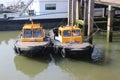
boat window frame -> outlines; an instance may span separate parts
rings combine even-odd
[[[81,30],[75,29],[73,30],[72,31],[72,36],[80,36],[81,34]],[[79,34],[78,32],[79,30]],[[77,32],[76,33],[76,31],[77,31]]]
[[[23,37],[26,38],[32,38],[32,30],[30,29],[24,29]],[[26,35],[25,32],[26,31],[28,30],[31,31],[31,36],[28,37],[24,35]]]
[[[69,30],[64,30],[63,33],[63,37],[71,37],[71,31]],[[68,34],[70,34],[65,36],[64,32],[67,31],[68,31]]]
[[[44,35],[42,35],[42,30],[40,29],[33,29],[33,38],[40,38]],[[39,37],[35,37],[34,35],[34,33],[35,35],[34,30],[39,30],[40,32],[40,36]]]

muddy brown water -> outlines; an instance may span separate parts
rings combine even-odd
[[[112,43],[106,43],[106,38],[104,34],[98,34],[94,37],[94,41],[93,42],[96,47],[96,48],[105,53],[105,55],[104,64],[98,64],[87,61],[72,59],[68,58],[64,59],[60,59],[56,60],[56,59],[52,57],[48,58],[30,58],[22,56],[19,56],[15,54],[13,48],[15,40],[15,39],[19,33],[19,31],[12,31],[14,32],[8,31],[4,31],[6,32],[0,32],[0,80],[120,80],[120,40],[119,33],[117,37],[116,35]]]

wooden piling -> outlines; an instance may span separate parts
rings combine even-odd
[[[71,0],[68,0],[68,25],[72,24],[70,23],[71,21],[71,8],[72,10],[71,6],[72,2]]]
[[[80,12],[80,8],[79,10],[80,5],[78,0],[76,0],[76,19],[79,20]]]
[[[94,0],[89,0],[88,5],[88,32],[89,42],[92,43],[92,36],[93,28],[93,24],[94,12]]]
[[[113,34],[112,35],[113,29],[113,20],[115,12],[114,8],[110,5],[108,7],[108,15],[107,28],[107,42],[112,42],[112,38]]]
[[[102,17],[106,17],[106,7],[104,7],[102,11]]]
[[[76,21],[76,0],[68,0],[68,25],[74,25]]]
[[[72,0],[72,24],[70,25],[74,25],[76,22],[76,0]]]
[[[84,12],[83,11],[83,0],[80,0],[79,4],[80,2],[80,8],[79,12],[80,10],[79,17],[81,19],[83,19],[84,14],[83,16]]]
[[[87,27],[88,21],[88,0],[84,0],[84,27],[83,25],[84,36],[87,36],[87,31],[88,25]]]

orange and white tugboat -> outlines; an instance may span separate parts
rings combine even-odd
[[[33,56],[37,55],[35,56],[39,55],[43,55],[47,53],[48,53],[50,48],[47,48],[50,46],[50,42],[49,38],[45,36],[45,33],[43,27],[39,24],[34,24],[32,20],[30,24],[25,24],[22,29],[22,31],[20,35],[16,41],[14,45],[14,50],[17,54],[21,55],[21,54],[29,56]]]
[[[91,56],[91,55],[93,51],[94,46],[91,44],[87,42],[85,42],[83,41],[82,32],[80,28],[76,26],[60,26],[60,27],[52,29],[49,34],[52,42],[54,52],[58,54],[59,52],[62,56],[63,57],[67,57],[68,55],[73,56],[73,55],[75,56],[79,56],[80,54],[80,58],[82,55],[82,57]]]

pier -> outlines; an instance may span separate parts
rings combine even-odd
[[[68,18],[68,22],[69,26],[70,24],[72,25],[76,23],[82,25],[84,29],[84,35],[89,37],[90,36],[92,35],[94,25],[96,25],[95,21],[99,22],[102,21],[98,19],[102,18],[100,19],[106,18],[107,25],[105,26],[107,29],[107,42],[112,42],[112,37],[114,22],[115,22],[114,19],[115,15],[119,15],[120,14],[115,14],[115,11],[120,9],[120,1],[118,0],[112,1],[114,0],[69,0],[68,4],[69,2],[68,16],[69,14]],[[103,8],[103,10],[101,16],[98,16],[101,18],[94,18],[97,16],[94,16],[95,12],[95,10],[94,12],[95,8]],[[92,44],[92,37],[89,39]],[[102,24],[104,23],[99,23]],[[120,19],[119,17],[118,19]]]

